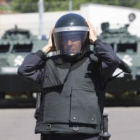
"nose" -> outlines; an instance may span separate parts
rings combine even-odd
[[[68,40],[67,44],[70,45],[72,45],[74,43],[70,40]]]

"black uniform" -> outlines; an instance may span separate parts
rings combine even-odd
[[[98,136],[101,130],[101,116],[103,112],[105,89],[105,87],[107,80],[112,74],[118,66],[120,62],[119,58],[118,58],[110,45],[104,43],[98,39],[94,42],[94,53],[91,51],[89,51],[88,38],[88,30],[84,18],[76,14],[69,14],[62,17],[56,24],[54,34],[54,42],[56,49],[59,54],[55,56],[50,57],[46,57],[44,53],[40,50],[35,53],[29,54],[25,59],[22,65],[18,68],[18,73],[24,77],[29,79],[41,85],[42,90],[41,97],[41,103],[40,107],[36,116],[37,120],[35,131],[35,133],[41,133],[42,135],[41,140],[56,140],[60,139],[71,140],[93,140],[98,139]],[[69,39],[74,42],[80,40],[82,44],[79,49],[73,51],[69,45],[65,45]],[[94,56],[98,57],[98,61],[93,60]],[[68,25],[63,28],[62,26],[66,24]],[[61,25],[60,21],[64,21]],[[76,26],[72,26],[76,24]],[[76,30],[75,32],[72,30]]]
[[[79,61],[72,64],[68,61],[64,61],[62,57],[56,56],[46,59],[44,53],[41,51],[34,53],[29,54],[25,59],[22,65],[19,67],[18,72],[21,75],[38,83],[42,85],[42,101],[37,119],[36,129],[35,132],[38,133],[48,134],[52,133],[73,134],[81,133],[90,134],[98,134],[100,131],[101,120],[101,116],[103,108],[103,105],[105,90],[103,85],[107,78],[111,76],[114,71],[118,66],[119,60],[115,53],[113,51],[110,45],[104,44],[100,40],[96,40],[95,45],[96,51],[98,52],[97,56],[102,60],[99,64],[94,62],[90,59],[89,53]]]

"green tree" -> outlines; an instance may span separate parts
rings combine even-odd
[[[26,12],[24,13],[32,12],[36,12],[37,10],[37,4],[38,0],[16,0],[12,1],[11,5],[13,10],[19,12]]]
[[[79,9],[81,4],[88,3],[96,3],[110,5],[122,6],[136,8],[140,9],[140,0],[128,0],[130,1],[126,0],[73,0],[72,3],[73,4],[72,7],[73,10],[77,10]],[[31,12],[37,12],[38,10],[38,0],[13,0],[11,4],[12,4],[12,8],[14,11],[21,12],[26,12],[24,13]],[[59,11],[68,10],[69,6],[69,0],[44,0],[44,10],[47,11]]]

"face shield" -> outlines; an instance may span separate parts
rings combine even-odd
[[[88,32],[89,31],[64,31],[62,32],[57,32],[53,34],[54,40],[54,44],[56,48],[58,54],[66,55],[70,56],[74,56],[74,55],[82,53],[81,52],[81,50],[83,46],[84,45],[87,38]]]

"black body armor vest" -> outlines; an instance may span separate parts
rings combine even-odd
[[[45,71],[44,73],[44,77],[42,81],[42,99],[39,111],[39,114],[37,118],[37,122],[36,126],[35,133],[40,133],[47,134],[52,133],[73,134],[77,133],[96,134],[100,132],[101,118],[102,111],[103,109],[104,91],[101,87],[101,78],[100,80],[98,65],[89,60],[91,58],[87,58],[76,68],[65,68],[63,69],[55,65],[53,59],[49,59],[46,63]]]

